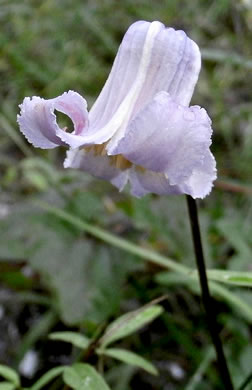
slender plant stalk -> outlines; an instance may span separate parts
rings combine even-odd
[[[216,353],[220,377],[222,380],[225,390],[234,390],[231,378],[227,364],[218,330],[218,326],[216,316],[216,312],[214,307],[214,303],[210,295],[207,278],[205,263],[199,225],[197,207],[196,201],[192,197],[187,195],[187,201],[192,233],[195,254],[196,260],[199,276],[201,288],[202,297],[202,301],[205,309],[209,329]]]

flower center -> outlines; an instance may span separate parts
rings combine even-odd
[[[88,146],[83,148],[87,153],[91,153],[95,156],[107,156],[109,160],[110,164],[121,170],[124,170],[129,169],[132,165],[132,163],[128,160],[121,154],[110,156],[107,155],[106,146],[108,142],[105,142],[105,143],[97,145]]]

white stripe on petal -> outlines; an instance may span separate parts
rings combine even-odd
[[[120,47],[109,77],[102,91],[90,112],[90,131],[97,129],[96,142],[101,143],[112,137],[109,146],[111,151],[116,145],[118,140],[122,138],[129,122],[147,103],[151,101],[158,92],[163,91],[169,92],[175,101],[188,106],[198,77],[201,65],[201,56],[197,45],[182,31],[176,31],[171,28],[166,28],[161,22],[144,22],[140,21],[133,24],[126,33]]]

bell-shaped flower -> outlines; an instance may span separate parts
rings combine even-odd
[[[109,181],[121,190],[129,180],[131,187],[131,193],[138,197],[150,192],[160,194],[189,194],[195,198],[203,198],[210,192],[216,176],[215,160],[209,149],[211,142],[211,121],[204,109],[197,106],[188,107],[190,102],[201,66],[201,57],[198,47],[184,32],[165,27],[162,23],[139,21],[130,26],[120,46],[110,74],[96,102],[88,114],[86,101],[78,93],[70,91],[56,98],[47,100],[37,97],[24,99],[18,121],[21,131],[35,147],[52,148],[61,145],[70,147],[63,166],[82,169],[98,177]],[[70,117],[73,123],[74,130],[70,133],[58,126],[55,111],[59,111]]]

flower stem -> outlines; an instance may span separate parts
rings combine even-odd
[[[221,340],[219,334],[218,330],[218,326],[216,316],[216,312],[212,298],[210,295],[207,278],[205,263],[199,225],[197,207],[196,201],[192,197],[187,195],[187,201],[192,233],[195,254],[196,260],[199,276],[202,296],[202,300],[205,310],[210,333],[216,352],[219,371],[220,377],[222,380],[225,390],[232,390],[234,389],[224,353]]]

